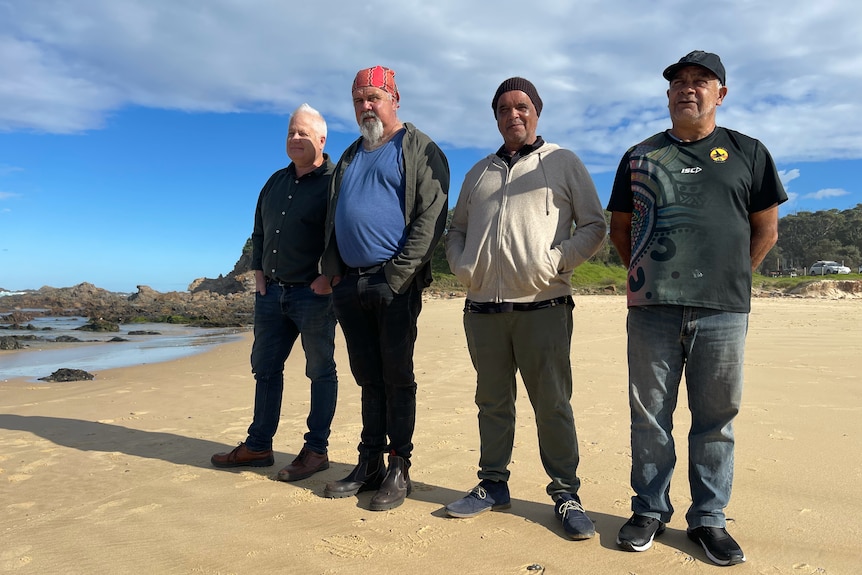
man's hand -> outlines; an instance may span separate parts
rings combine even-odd
[[[255,270],[255,284],[256,292],[263,296],[266,295],[266,280],[264,274],[262,270]]]
[[[332,293],[332,288],[328,277],[324,275],[319,275],[316,279],[311,282],[310,287],[312,292],[318,295],[326,295]]]

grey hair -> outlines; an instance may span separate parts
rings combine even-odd
[[[325,120],[320,112],[313,108],[308,103],[303,103],[291,114],[291,118],[300,113],[304,113],[310,115],[313,119],[314,128],[320,136],[327,137],[327,126]]]

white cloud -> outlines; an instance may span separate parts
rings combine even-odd
[[[778,172],[779,178],[783,185],[787,188],[790,182],[800,177],[800,170],[795,168],[794,169],[784,170],[779,170]]]
[[[0,191],[0,200],[4,200],[16,197],[19,195],[13,193]]]
[[[401,115],[442,143],[456,147],[494,148],[500,143],[489,102],[500,81],[517,74],[533,80],[545,103],[539,132],[549,140],[574,149],[587,163],[612,171],[622,150],[668,125],[662,69],[693,48],[719,52],[727,67],[729,94],[719,113],[719,123],[759,138],[780,162],[862,157],[862,133],[849,118],[862,118],[862,41],[851,23],[862,19],[862,3],[792,0],[780,4],[739,1],[699,5],[697,20],[710,23],[691,35],[692,24],[678,0],[655,0],[646,11],[634,3],[560,0],[530,3],[500,0],[490,9],[486,3],[440,0],[435,2],[376,0],[358,3],[341,0],[321,3],[287,3],[280,0],[227,0],[154,2],[147,0],[8,0],[0,5],[0,131],[78,132],[102,128],[111,112],[129,105],[196,111],[289,111],[305,100],[325,114],[332,130],[356,131],[348,92],[355,70],[378,63],[395,68],[403,100]]]
[[[8,175],[14,173],[23,171],[24,169],[16,166],[12,166],[4,164],[0,164],[0,177]]]
[[[842,189],[836,189],[822,189],[816,192],[810,193],[803,196],[803,198],[808,199],[822,200],[836,197],[845,196],[851,193],[847,191]]]

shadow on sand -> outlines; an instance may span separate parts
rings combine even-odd
[[[211,454],[232,448],[222,443],[163,432],[137,430],[113,424],[57,417],[0,414],[0,429],[23,431],[36,435],[56,444],[83,451],[116,452],[149,459],[160,460],[179,465],[189,465],[214,470],[210,462]],[[543,526],[563,539],[568,539],[555,516],[551,500],[541,503],[513,498],[511,508],[505,512]],[[447,516],[444,509],[445,505],[465,495],[473,485],[463,486],[457,489],[415,481],[409,499],[440,505],[431,515],[453,521],[460,521]],[[597,537],[604,548],[619,550],[615,542],[618,529],[629,518],[590,511],[587,506],[588,513],[596,525]],[[324,482],[341,479],[349,473],[356,462],[345,463],[333,462],[330,469],[315,475],[313,480],[297,481],[296,486],[312,489],[316,495],[323,497]],[[661,538],[663,544],[691,553],[697,547],[687,539],[684,530],[668,528]],[[272,477],[276,474],[269,468],[242,467],[231,469],[217,470],[223,472],[252,472]],[[354,497],[355,505],[367,509],[373,492],[366,492]],[[277,454],[277,460],[290,461],[296,454]]]

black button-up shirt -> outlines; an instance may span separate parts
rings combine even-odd
[[[252,237],[252,269],[263,270],[265,276],[287,283],[312,282],[319,274],[319,261],[324,249],[324,227],[327,209],[328,189],[334,165],[324,153],[324,163],[314,171],[297,178],[293,163],[273,174],[260,192],[255,213]]]

